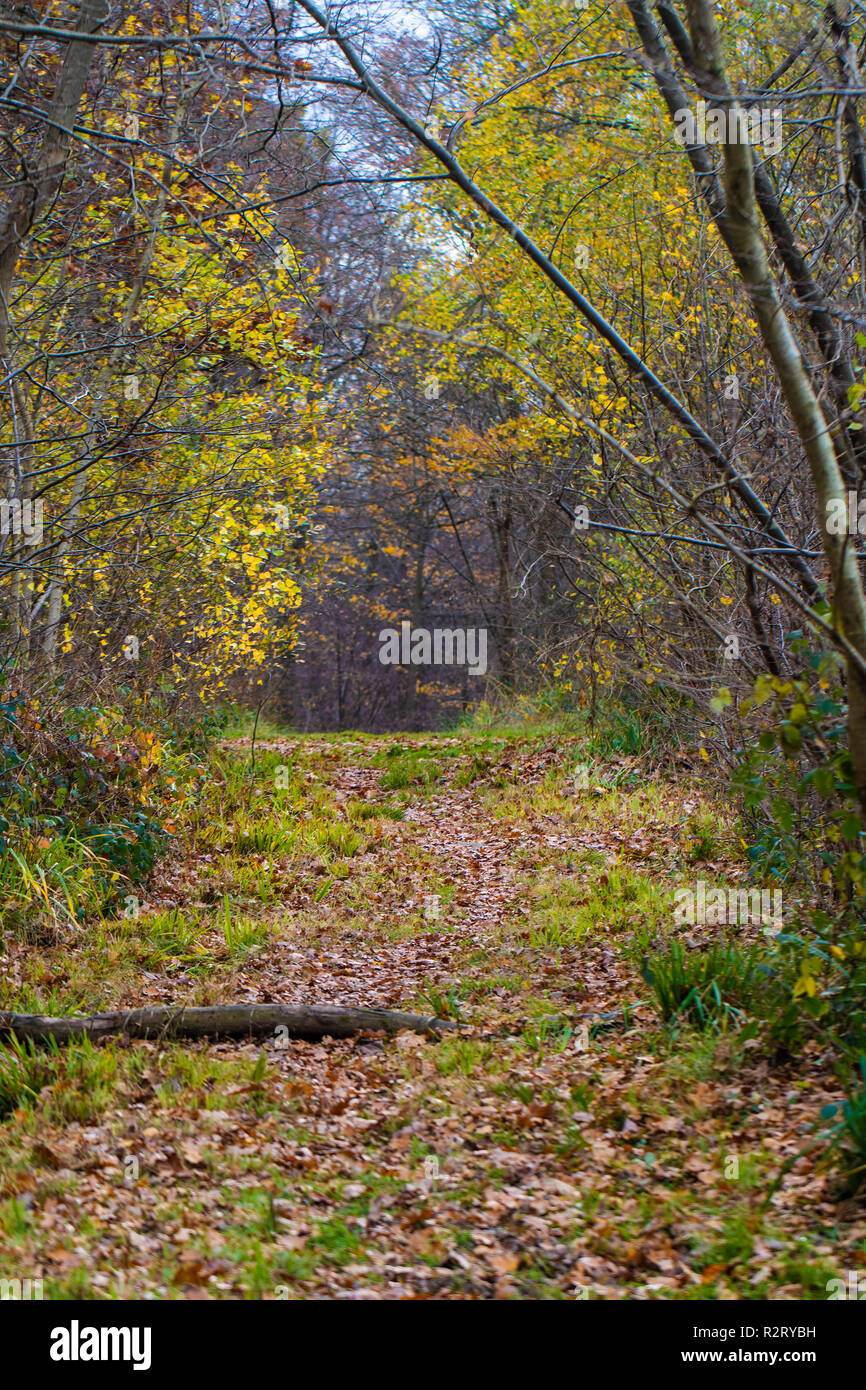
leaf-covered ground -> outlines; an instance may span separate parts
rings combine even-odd
[[[745,880],[736,823],[728,807],[702,800],[686,767],[675,781],[628,757],[595,760],[585,788],[573,769],[586,755],[578,739],[492,733],[451,736],[285,738],[255,748],[239,742],[218,753],[194,815],[143,897],[113,921],[90,923],[69,940],[5,939],[0,1006],[59,1014],[159,1002],[312,1001],[413,1008],[462,1020],[462,1032],[437,1041],[410,1034],[315,1043],[86,1045],[5,1055],[0,1072],[0,1277],[43,1278],[46,1297],[267,1298],[826,1298],[826,1281],[863,1263],[866,1233],[862,1210],[841,1207],[811,1148],[822,1106],[840,1098],[829,1055],[816,1050],[772,1067],[755,1039],[663,1027],[640,971],[641,956],[672,928],[671,889],[696,880]],[[677,928],[693,949],[714,929]]]

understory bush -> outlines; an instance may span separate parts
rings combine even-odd
[[[178,815],[194,795],[200,779],[203,754],[213,733],[212,720],[172,717],[158,701],[131,701],[126,705],[99,703],[71,705],[8,691],[0,706],[0,879],[3,901],[0,929],[34,941],[49,940],[64,928],[117,901],[130,886],[144,879],[169,842]]]

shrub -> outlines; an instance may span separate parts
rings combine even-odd
[[[0,852],[4,852],[4,911],[0,926],[26,939],[47,941],[65,926],[82,921],[89,912],[105,909],[122,895],[124,881],[136,883],[149,873],[173,830],[173,817],[187,798],[192,799],[209,728],[189,720],[174,727],[159,704],[134,702],[128,709],[99,705],[51,706],[34,697],[13,696],[0,703]]]

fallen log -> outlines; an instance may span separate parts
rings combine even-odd
[[[120,1035],[141,1039],[164,1038],[192,1039],[206,1037],[241,1038],[272,1036],[314,1040],[329,1036],[341,1039],[363,1031],[385,1031],[392,1034],[403,1030],[432,1034],[457,1028],[453,1021],[383,1009],[328,1005],[253,1004],[199,1007],[162,1006],[81,1016],[56,1017],[0,1011],[0,1037],[9,1036],[22,1040],[67,1042],[78,1037],[97,1039]]]

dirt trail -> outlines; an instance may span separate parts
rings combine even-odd
[[[614,826],[576,833],[557,816],[531,812],[516,820],[494,817],[477,787],[453,787],[411,798],[402,820],[388,824],[386,846],[371,840],[366,853],[352,862],[363,878],[367,860],[376,864],[376,883],[363,898],[364,913],[398,934],[370,936],[366,928],[359,934],[352,923],[334,923],[330,897],[320,906],[324,927],[313,936],[315,974],[287,971],[280,998],[299,1003],[314,989],[319,1002],[394,1007],[418,997],[429,983],[446,989],[461,987],[460,962],[491,950],[523,969],[529,956],[546,977],[548,990],[568,1013],[581,1000],[581,1014],[608,1012],[618,1006],[623,989],[622,970],[611,969],[616,956],[605,942],[538,950],[528,944],[526,889],[536,874],[539,850],[546,856],[601,855],[610,866],[616,864],[624,836]],[[328,760],[321,772],[339,807],[354,799],[372,806],[390,800],[381,788],[381,768]],[[556,755],[549,751],[522,761],[520,784],[526,791],[539,784]],[[369,759],[390,745],[369,743],[340,750]],[[304,756],[311,760],[322,754],[333,759],[333,744],[304,743]],[[525,1014],[519,1003],[513,1021],[518,1031]],[[293,955],[297,961],[310,958],[310,947]],[[262,751],[280,751],[279,742],[261,745]]]

